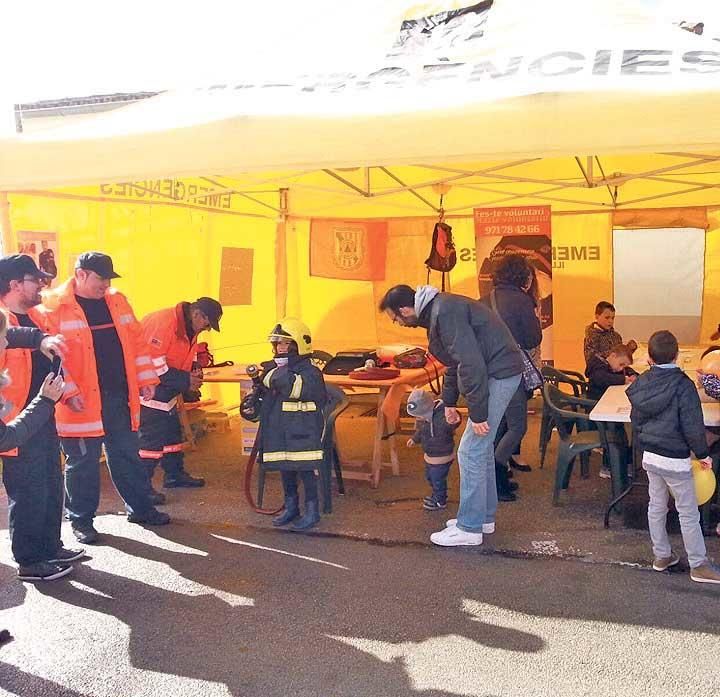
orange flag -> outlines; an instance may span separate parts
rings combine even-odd
[[[310,275],[331,278],[355,280],[384,280],[385,274],[387,239],[387,221],[343,220],[312,219],[310,231]]]

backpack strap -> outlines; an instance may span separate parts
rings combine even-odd
[[[498,308],[497,306],[496,291],[493,287],[493,289],[490,294],[490,302],[493,312],[499,316]]]

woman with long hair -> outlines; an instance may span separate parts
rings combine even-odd
[[[535,353],[543,340],[537,300],[533,295],[538,293],[537,278],[530,263],[523,254],[509,254],[500,259],[493,271],[493,288],[489,296],[482,300],[491,305],[504,321],[521,350]],[[527,404],[529,395],[522,382],[506,408],[505,416],[498,431],[495,444],[496,480],[499,500],[513,502],[516,498],[514,491],[517,487],[510,479],[508,464],[516,452],[527,430]],[[514,462],[518,469],[529,470],[529,466]]]

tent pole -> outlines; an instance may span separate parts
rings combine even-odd
[[[286,316],[287,309],[288,281],[287,240],[288,189],[284,188],[279,190],[280,213],[276,228],[275,258],[276,274],[276,312],[278,319]]]
[[[4,256],[11,253],[17,247],[15,237],[13,233],[10,216],[10,206],[7,191],[0,191],[0,243],[2,255]]]

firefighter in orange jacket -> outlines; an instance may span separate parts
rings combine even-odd
[[[111,258],[99,252],[86,252],[78,258],[73,279],[44,295],[42,312],[50,329],[63,335],[68,347],[66,365],[79,390],[83,403],[83,411],[75,412],[60,403],[56,410],[57,428],[65,455],[66,509],[76,538],[81,542],[91,544],[99,539],[93,523],[99,501],[101,448],[104,442],[108,467],[115,487],[127,506],[128,521],[151,526],[169,523],[170,517],[155,508],[148,495],[145,471],[138,453],[139,448],[137,432],[140,413],[140,396],[150,400],[159,381],[143,337],[142,329],[124,295],[110,286],[112,279],[120,277],[114,270]]]
[[[142,321],[145,341],[149,347],[154,367],[160,380],[153,399],[141,399],[140,430],[140,455],[146,465],[151,496],[156,503],[164,503],[164,496],[152,488],[152,479],[156,465],[160,463],[164,471],[164,488],[189,487],[202,487],[205,483],[204,479],[190,476],[184,469],[183,436],[176,405],[178,396],[199,389],[202,383],[202,373],[196,364],[197,338],[200,332],[210,328],[219,332],[219,322],[223,312],[220,303],[208,297],[202,297],[192,303],[182,302],[174,307],[163,309],[146,316]]]

